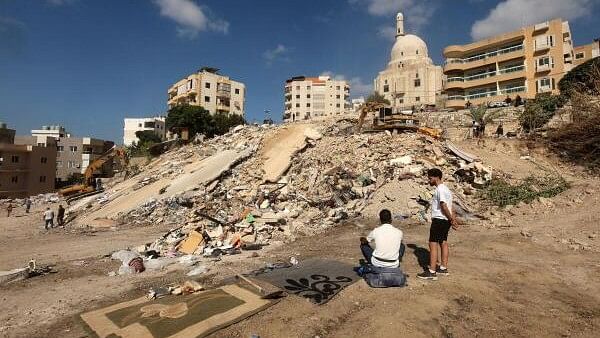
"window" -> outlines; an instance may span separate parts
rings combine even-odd
[[[340,108],[340,104],[338,102],[336,105],[337,108]]]
[[[384,85],[383,91],[385,92],[389,92],[389,85],[385,84],[387,85]]]
[[[340,99],[340,95],[336,95],[336,99]]]
[[[580,52],[575,54],[575,59],[583,59],[585,56],[584,52]]]
[[[78,148],[77,146],[70,146],[70,152],[74,153],[77,152]]]
[[[552,67],[554,66],[552,58],[549,56],[544,56],[546,57],[542,57],[537,60],[537,64],[538,68],[547,66]]]
[[[306,107],[310,107],[311,106],[309,102],[308,104],[307,102]]]
[[[404,55],[402,50],[401,55],[402,57]]]
[[[57,168],[62,168],[62,161],[56,161],[56,164]]]
[[[300,95],[296,95],[296,99],[300,99]]]
[[[210,97],[209,96],[205,96],[204,99],[205,102],[210,102]]]
[[[544,79],[540,79],[539,82],[541,87],[549,87],[551,86],[551,82],[550,78],[542,78]]]
[[[336,86],[336,90],[340,90],[340,86]]]
[[[415,102],[420,102],[420,97],[415,97]]]
[[[19,156],[13,155],[11,158],[11,162],[14,163],[19,163]]]
[[[419,54],[419,50],[416,50],[416,54],[418,55]]]
[[[420,87],[421,84],[420,79],[418,79],[418,78],[414,80],[414,87]]]
[[[205,84],[205,88],[210,89],[211,88],[211,84],[208,82],[206,83]]]
[[[60,152],[64,151],[64,146],[57,146],[57,151]]]
[[[386,80],[388,79],[384,80],[384,84],[388,84],[388,80]]]
[[[311,86],[307,86],[306,89],[309,90],[311,89]]]
[[[193,80],[188,80],[187,84],[187,88],[188,90],[193,88]]]
[[[67,166],[69,168],[77,168],[79,167],[78,163],[77,163],[73,161],[68,161]]]
[[[307,94],[307,98],[311,98],[311,95],[309,94]]]
[[[43,143],[37,143],[37,146],[40,147],[45,147],[45,144]]]
[[[300,106],[300,104],[298,103],[296,103],[296,107],[299,108]]]
[[[296,86],[296,90],[300,90],[300,86]]]
[[[235,89],[235,94],[240,94],[240,89],[238,88]]]
[[[419,73],[416,73],[415,77],[418,78],[419,78]]]
[[[46,181],[46,176],[40,176],[40,183],[45,183]]]
[[[398,103],[403,104],[404,103],[404,99],[402,98],[401,98],[397,100],[400,102]]]
[[[18,183],[18,176],[12,176],[11,178],[11,182],[14,183]]]
[[[41,162],[42,164],[46,164],[48,159],[46,158],[48,157],[41,157]]]

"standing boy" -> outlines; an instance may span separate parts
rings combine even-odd
[[[54,227],[53,221],[54,219],[54,212],[48,207],[44,213],[45,229],[47,230],[52,227]]]
[[[448,264],[449,250],[447,240],[448,233],[450,228],[457,229],[458,224],[452,210],[452,194],[446,185],[442,182],[442,173],[440,169],[434,168],[427,171],[429,184],[436,187],[431,204],[431,210],[432,222],[430,230],[429,241],[430,260],[429,267],[424,272],[417,275],[418,278],[429,280],[437,280],[437,274],[448,275]],[[441,263],[438,267],[438,249],[441,253]]]

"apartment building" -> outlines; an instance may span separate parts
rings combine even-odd
[[[234,114],[243,116],[245,111],[245,101],[246,89],[243,83],[232,80],[226,76],[218,74],[218,69],[203,67],[196,73],[188,76],[172,85],[168,90],[168,105],[169,109],[177,105],[184,104],[197,106],[201,106],[212,114],[221,113]]]
[[[425,42],[418,36],[411,34],[406,34],[404,30],[404,17],[402,13],[398,13],[396,17],[396,39],[391,51],[390,60],[386,68],[380,72],[374,82],[374,90],[390,102],[392,107],[398,110],[409,109],[426,105],[436,105],[443,89],[443,76],[442,67],[435,65],[428,55],[428,48]]]
[[[130,146],[133,144],[138,142],[139,140],[136,135],[136,131],[151,131],[158,136],[163,140],[166,138],[165,117],[157,116],[158,117],[144,118],[124,118],[124,129],[123,144],[126,146]]]
[[[492,101],[501,101],[508,97],[534,98],[537,93],[558,93],[558,82],[573,66],[573,47],[569,23],[560,19],[554,19],[549,21],[522,28],[516,31],[499,35],[465,45],[452,45],[445,48],[443,53],[446,60],[443,70],[447,78],[445,86],[447,97],[446,106],[452,108],[464,108],[467,103],[477,105]]]
[[[352,106],[349,100],[350,92],[350,87],[346,81],[333,79],[328,76],[311,77],[297,76],[286,80],[284,91],[284,96],[285,108],[283,120],[287,122],[322,118],[328,116],[340,115],[351,111]]]
[[[42,193],[46,193],[54,191],[54,185],[56,169],[56,145],[51,137],[47,142],[48,146],[40,146],[35,143],[30,145],[31,137],[15,137],[15,131],[7,128],[6,124],[0,124],[0,198],[21,198]]]
[[[574,65],[576,66],[581,64],[592,59],[600,56],[600,38],[594,39],[593,43],[588,44],[580,46],[576,46],[574,49]]]
[[[75,137],[68,133],[63,126],[53,125],[55,126],[44,126],[40,129],[31,131],[31,137],[35,138],[38,145],[48,147],[47,140],[54,140],[57,152],[56,159],[56,184],[62,185],[74,178],[81,177],[87,168],[89,164],[111,149],[114,145],[114,142],[88,137]],[[113,162],[108,160],[96,174],[102,177],[109,177],[113,176]]]

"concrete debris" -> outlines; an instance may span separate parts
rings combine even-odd
[[[79,224],[85,226],[107,219],[130,225],[172,225],[173,229],[154,241],[136,249],[135,254],[143,259],[144,268],[150,270],[164,269],[173,266],[192,268],[190,272],[204,273],[200,264],[219,259],[224,255],[236,255],[245,251],[258,250],[276,241],[283,243],[295,240],[297,236],[318,234],[346,220],[360,217],[376,217],[380,207],[390,207],[400,218],[421,222],[429,222],[428,202],[431,197],[431,187],[425,184],[427,168],[437,167],[442,170],[465,215],[472,215],[468,201],[476,195],[473,190],[481,187],[491,180],[492,170],[478,162],[465,160],[466,155],[454,146],[447,153],[442,142],[417,134],[405,133],[394,135],[383,133],[355,134],[353,121],[342,120],[323,124],[318,130],[308,124],[277,126],[242,126],[221,136],[169,150],[141,169],[138,175],[108,187],[103,195],[104,203],[99,203],[96,197],[78,203]],[[196,257],[185,262],[177,259],[187,256]],[[128,265],[121,270],[132,272]]]

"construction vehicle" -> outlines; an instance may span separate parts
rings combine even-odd
[[[97,184],[96,179],[95,172],[103,166],[107,162],[115,158],[120,158],[124,168],[127,167],[128,161],[128,157],[124,149],[113,146],[111,149],[89,164],[86,169],[83,175],[83,183],[65,187],[58,192],[61,196],[66,197],[67,203],[77,199],[96,194],[102,192],[103,188]]]
[[[441,138],[441,131],[438,129],[422,126],[419,118],[411,110],[405,111],[387,107],[385,104],[376,102],[367,102],[360,108],[359,119],[357,125],[357,131],[360,132],[361,130],[367,115],[372,113],[373,117],[371,131],[378,131],[386,130],[393,131],[411,131],[423,134],[436,138]]]

